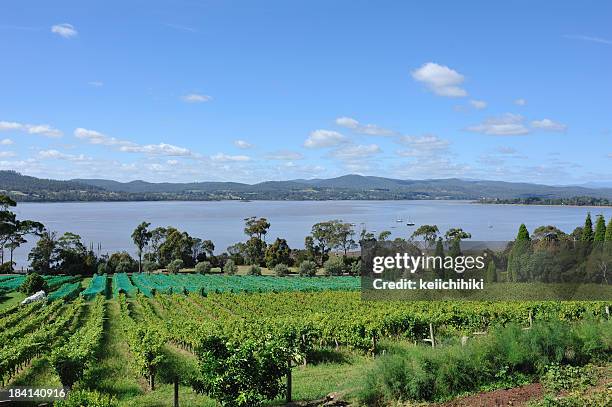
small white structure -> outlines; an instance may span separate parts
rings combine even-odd
[[[42,290],[24,299],[21,303],[22,305],[24,304],[28,304],[33,302],[42,300],[46,298],[46,293]]]

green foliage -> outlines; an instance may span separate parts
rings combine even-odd
[[[259,265],[255,265],[255,264],[250,266],[247,272],[248,275],[256,276],[260,276],[262,274],[261,272],[261,268]]]
[[[72,391],[69,393],[66,399],[57,401],[54,404],[55,407],[116,407],[119,405],[116,399],[112,395],[104,394],[94,391],[80,389]]]
[[[525,224],[521,224],[516,238],[515,241],[520,242],[524,241],[528,241],[530,240],[530,236]]]
[[[41,290],[48,292],[49,289],[48,284],[42,276],[37,273],[28,274],[23,284],[19,287],[19,291],[25,293],[26,295],[30,295],[37,292]]]
[[[223,268],[223,272],[228,275],[233,275],[237,273],[238,269],[238,268],[234,262],[233,260],[229,259],[225,264]]]
[[[289,274],[289,269],[287,265],[280,263],[274,267],[274,272],[276,276],[281,277],[285,276]]]
[[[605,239],[606,242],[612,242],[612,219],[611,217],[606,228]]]
[[[183,266],[184,264],[182,260],[180,259],[176,259],[172,261],[168,264],[167,268],[170,273],[177,274]]]
[[[326,275],[331,276],[338,276],[344,274],[344,263],[341,257],[335,256],[328,259],[324,264],[324,270]]]
[[[60,378],[63,385],[70,388],[79,380],[82,378],[84,370],[95,361],[96,353],[100,347],[103,334],[103,322],[105,314],[105,298],[100,296],[96,300],[92,305],[92,309],[85,323],[70,339],[64,346],[54,349],[50,357],[51,363]]]
[[[55,269],[59,260],[59,255],[57,251],[57,238],[55,232],[51,232],[44,230],[39,239],[28,255],[28,259],[33,270],[42,274],[51,274]]]
[[[290,265],[292,260],[291,257],[291,250],[285,239],[277,238],[274,243],[267,247],[265,254],[265,262],[267,267],[271,269],[275,267],[276,265],[281,263],[285,264]]]
[[[107,262],[109,272],[118,272],[125,273],[136,272],[138,269],[138,263],[132,258],[128,252],[124,251],[112,253]]]
[[[595,368],[591,365],[587,365],[583,367],[577,366],[554,364],[546,367],[546,370],[542,377],[541,381],[546,388],[556,392],[563,390],[582,389],[596,384],[598,376]]]
[[[219,402],[222,406],[233,407],[254,407],[263,405],[264,401],[276,399],[285,389],[282,378],[287,374],[289,354],[282,346],[270,341],[259,341],[249,340],[238,343],[229,343],[227,339],[216,336],[210,336],[202,340],[196,351],[200,366],[200,377],[193,380],[192,386],[196,392],[206,394]]]
[[[492,283],[497,282],[497,272],[494,260],[491,259],[488,264],[485,276],[485,281],[489,283]]]
[[[411,239],[421,239],[429,246],[433,245],[437,238],[440,232],[437,225],[421,225],[411,234]]]
[[[596,242],[604,242],[605,240],[606,229],[605,220],[603,216],[604,215],[598,215],[596,219],[596,225],[594,233],[593,241]]]
[[[555,322],[534,324],[530,331],[514,325],[492,330],[488,336],[468,341],[467,346],[453,345],[437,348],[414,347],[399,353],[384,355],[378,359],[373,369],[368,375],[360,400],[368,405],[378,405],[384,402],[403,400],[430,401],[443,400],[502,381],[507,384],[525,381],[527,377],[536,377],[545,373],[548,366],[555,364],[583,364],[601,357],[612,349],[612,332],[605,333],[610,327],[610,323],[585,322],[576,326]],[[595,348],[590,346],[597,342]]]
[[[147,260],[145,260],[142,264],[142,270],[145,272],[150,273],[158,269],[159,268],[157,263],[153,261]]]
[[[581,241],[586,242],[588,242],[593,241],[594,237],[592,223],[591,216],[590,212],[589,212],[586,217],[584,227],[583,225],[582,232]]]
[[[349,267],[349,274],[354,276],[362,274],[361,273],[361,269],[362,265],[361,260],[357,260],[359,261],[352,262]]]
[[[211,272],[212,266],[210,262],[206,261],[200,261],[202,262],[198,262],[195,266],[195,271],[200,274],[208,274]]]
[[[305,260],[300,263],[298,270],[300,276],[308,276],[310,277],[315,275],[317,271],[317,266],[315,262],[309,260]]]
[[[139,259],[139,271],[142,271],[142,258],[144,249],[148,244],[152,236],[152,232],[147,229],[151,224],[147,222],[142,222],[136,227],[131,236],[132,239],[137,248],[137,251]]]

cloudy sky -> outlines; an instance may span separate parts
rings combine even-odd
[[[118,180],[179,181],[229,180],[242,182],[336,176],[350,173],[412,179],[453,177],[566,184],[612,180],[612,3],[608,1],[417,2],[395,1],[134,1],[54,1],[6,0],[0,6],[0,169],[13,169],[28,175],[55,178],[109,178]]]

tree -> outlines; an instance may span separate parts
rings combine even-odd
[[[582,231],[581,241],[585,242],[589,242],[593,241],[593,233],[592,222],[590,212],[587,215]]]
[[[298,269],[300,277],[301,276],[306,276],[311,277],[315,275],[316,275],[317,270],[317,266],[315,262],[308,260],[306,260],[301,263],[300,264]]]
[[[349,250],[353,249],[357,247],[357,245],[353,237],[354,237],[355,232],[352,225],[349,223],[343,223],[336,221],[333,222],[335,237],[335,243],[334,248],[338,248],[342,250],[345,258],[347,255]],[[384,235],[384,232],[380,233]]]
[[[252,236],[246,243],[244,247],[246,252],[245,253],[245,260],[247,264],[256,264],[260,265],[264,264],[265,255],[266,249],[266,244],[263,240],[256,236]]]
[[[42,276],[37,273],[30,273],[26,278],[22,284],[19,288],[19,291],[27,295],[30,295],[37,292],[41,290],[48,292],[49,287],[47,283]]]
[[[8,209],[16,206],[16,202],[10,198],[4,195],[0,195],[0,264],[5,263],[4,250],[8,249],[10,254],[9,263],[10,269],[13,270],[13,255],[15,250],[22,244],[27,242],[25,237],[31,234],[40,236],[44,228],[42,224],[38,222],[27,220],[18,220],[16,214]]]
[[[184,265],[182,260],[180,259],[173,259],[168,265],[168,270],[170,273],[177,274]]]
[[[147,229],[152,224],[148,222],[142,222],[135,228],[131,236],[132,239],[137,248],[138,260],[138,271],[142,273],[142,258],[144,250],[147,246],[152,237],[152,232]]]
[[[436,258],[442,259],[442,261],[436,261],[434,265],[434,272],[438,278],[444,278],[445,274],[444,266],[443,266],[445,254],[444,256],[444,248],[442,238],[438,237],[434,254]]]
[[[485,277],[485,281],[489,283],[492,283],[497,282],[497,272],[495,262],[491,259],[488,264]]]
[[[605,240],[606,229],[605,220],[603,216],[604,215],[598,215],[596,221],[596,225],[594,233],[593,241],[598,242],[604,242]]]
[[[193,389],[198,393],[204,393],[216,400],[223,406],[230,407],[259,407],[267,400],[273,400],[283,393],[285,386],[282,379],[288,372],[289,367],[290,353],[287,348],[269,340],[256,341],[252,340],[246,340],[240,343],[231,343],[225,338],[212,335],[203,340],[196,353],[199,363],[200,374],[192,382]]]
[[[251,238],[256,237],[261,240],[265,242],[265,237],[271,225],[266,218],[259,218],[252,216],[244,219],[245,223],[244,233]]]
[[[285,239],[277,238],[274,243],[267,247],[265,254],[265,260],[266,266],[270,269],[274,268],[278,264],[282,263],[287,265],[291,264],[291,250]]]
[[[87,249],[81,241],[81,237],[73,233],[67,232],[58,239],[56,251],[58,252],[58,271],[63,274],[74,275],[80,274],[89,275],[94,274],[97,268],[97,260],[92,251]]]
[[[163,242],[166,238],[168,230],[162,227],[157,227],[151,231],[151,237],[149,242],[151,249],[151,256],[147,259],[153,261],[161,265],[160,258],[160,248]]]
[[[325,274],[329,276],[338,276],[343,274],[344,270],[344,263],[340,257],[334,256],[327,260],[324,265]]]
[[[561,230],[554,226],[550,225],[540,226],[535,229],[531,235],[531,239],[535,241],[542,240],[556,241],[566,239],[567,235]]]
[[[520,225],[518,233],[516,239],[516,241],[528,241],[530,240],[530,236],[528,231],[524,223]]]
[[[469,239],[471,238],[471,234],[467,232],[463,231],[463,229],[461,228],[452,228],[448,230],[447,230],[445,234],[445,237],[448,243],[449,242],[457,241],[459,242],[464,239]]]
[[[203,262],[198,262],[195,267],[195,271],[200,274],[207,274],[211,272],[212,266],[210,262],[206,261],[201,261]]]
[[[391,236],[391,232],[386,230],[381,232],[380,232],[378,237],[377,240],[380,241],[385,241]]]
[[[424,241],[427,247],[431,247],[436,241],[439,234],[439,230],[437,225],[421,225],[413,232],[410,238],[414,240],[420,239]]]
[[[612,219],[611,217],[606,228],[605,241],[608,242],[612,242]]]
[[[178,259],[182,260],[185,266],[189,267],[195,264],[192,257],[192,252],[193,238],[189,236],[189,234],[172,227],[166,228],[166,236],[164,241],[159,245],[159,259],[158,263],[163,267],[168,265],[172,261]]]
[[[41,234],[40,238],[30,252],[28,256],[32,269],[42,274],[51,274],[56,268],[58,262],[57,241],[56,233],[45,230]]]
[[[350,224],[340,222],[339,220],[330,220],[332,221],[321,222],[313,225],[311,231],[313,248],[319,255],[319,264],[324,263],[327,258],[330,251],[335,248],[341,248],[346,257],[348,250],[357,246],[352,237],[354,234],[354,230]]]
[[[223,268],[223,272],[228,275],[235,275],[237,272],[238,268],[232,259],[228,259]]]
[[[136,261],[132,258],[128,252],[124,251],[112,253],[107,262],[109,272],[132,272],[136,271],[138,266]]]
[[[276,276],[281,277],[285,276],[289,274],[289,270],[288,266],[282,263],[278,263],[274,268],[274,272]]]
[[[247,272],[248,275],[257,276],[261,276],[262,272],[261,273],[261,268],[259,265],[255,265],[255,264],[250,266]]]

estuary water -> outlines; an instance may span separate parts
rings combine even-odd
[[[101,245],[103,253],[126,250],[133,254],[135,250],[130,236],[135,226],[143,221],[151,222],[152,226],[173,226],[186,231],[193,236],[212,240],[216,246],[215,253],[221,253],[230,245],[245,240],[243,219],[250,216],[265,217],[272,223],[266,239],[269,243],[277,237],[285,238],[291,247],[302,248],[305,236],[310,232],[312,225],[318,222],[335,219],[354,224],[357,232],[363,228],[376,233],[386,230],[392,231],[392,237],[408,237],[420,224],[436,224],[442,232],[451,227],[460,227],[471,233],[474,241],[505,241],[515,238],[520,223],[525,223],[530,231],[541,225],[555,225],[569,234],[575,227],[583,224],[587,213],[591,212],[594,221],[596,214],[603,214],[608,222],[612,214],[612,208],[552,206],[490,205],[477,204],[467,201],[419,201],[277,201],[161,202],[94,202],[72,203],[20,203],[15,210],[20,219],[28,219],[40,221],[59,235],[67,231],[80,235],[85,244]],[[30,241],[15,252],[15,260],[19,267],[26,266],[28,253],[35,239],[30,237]]]

